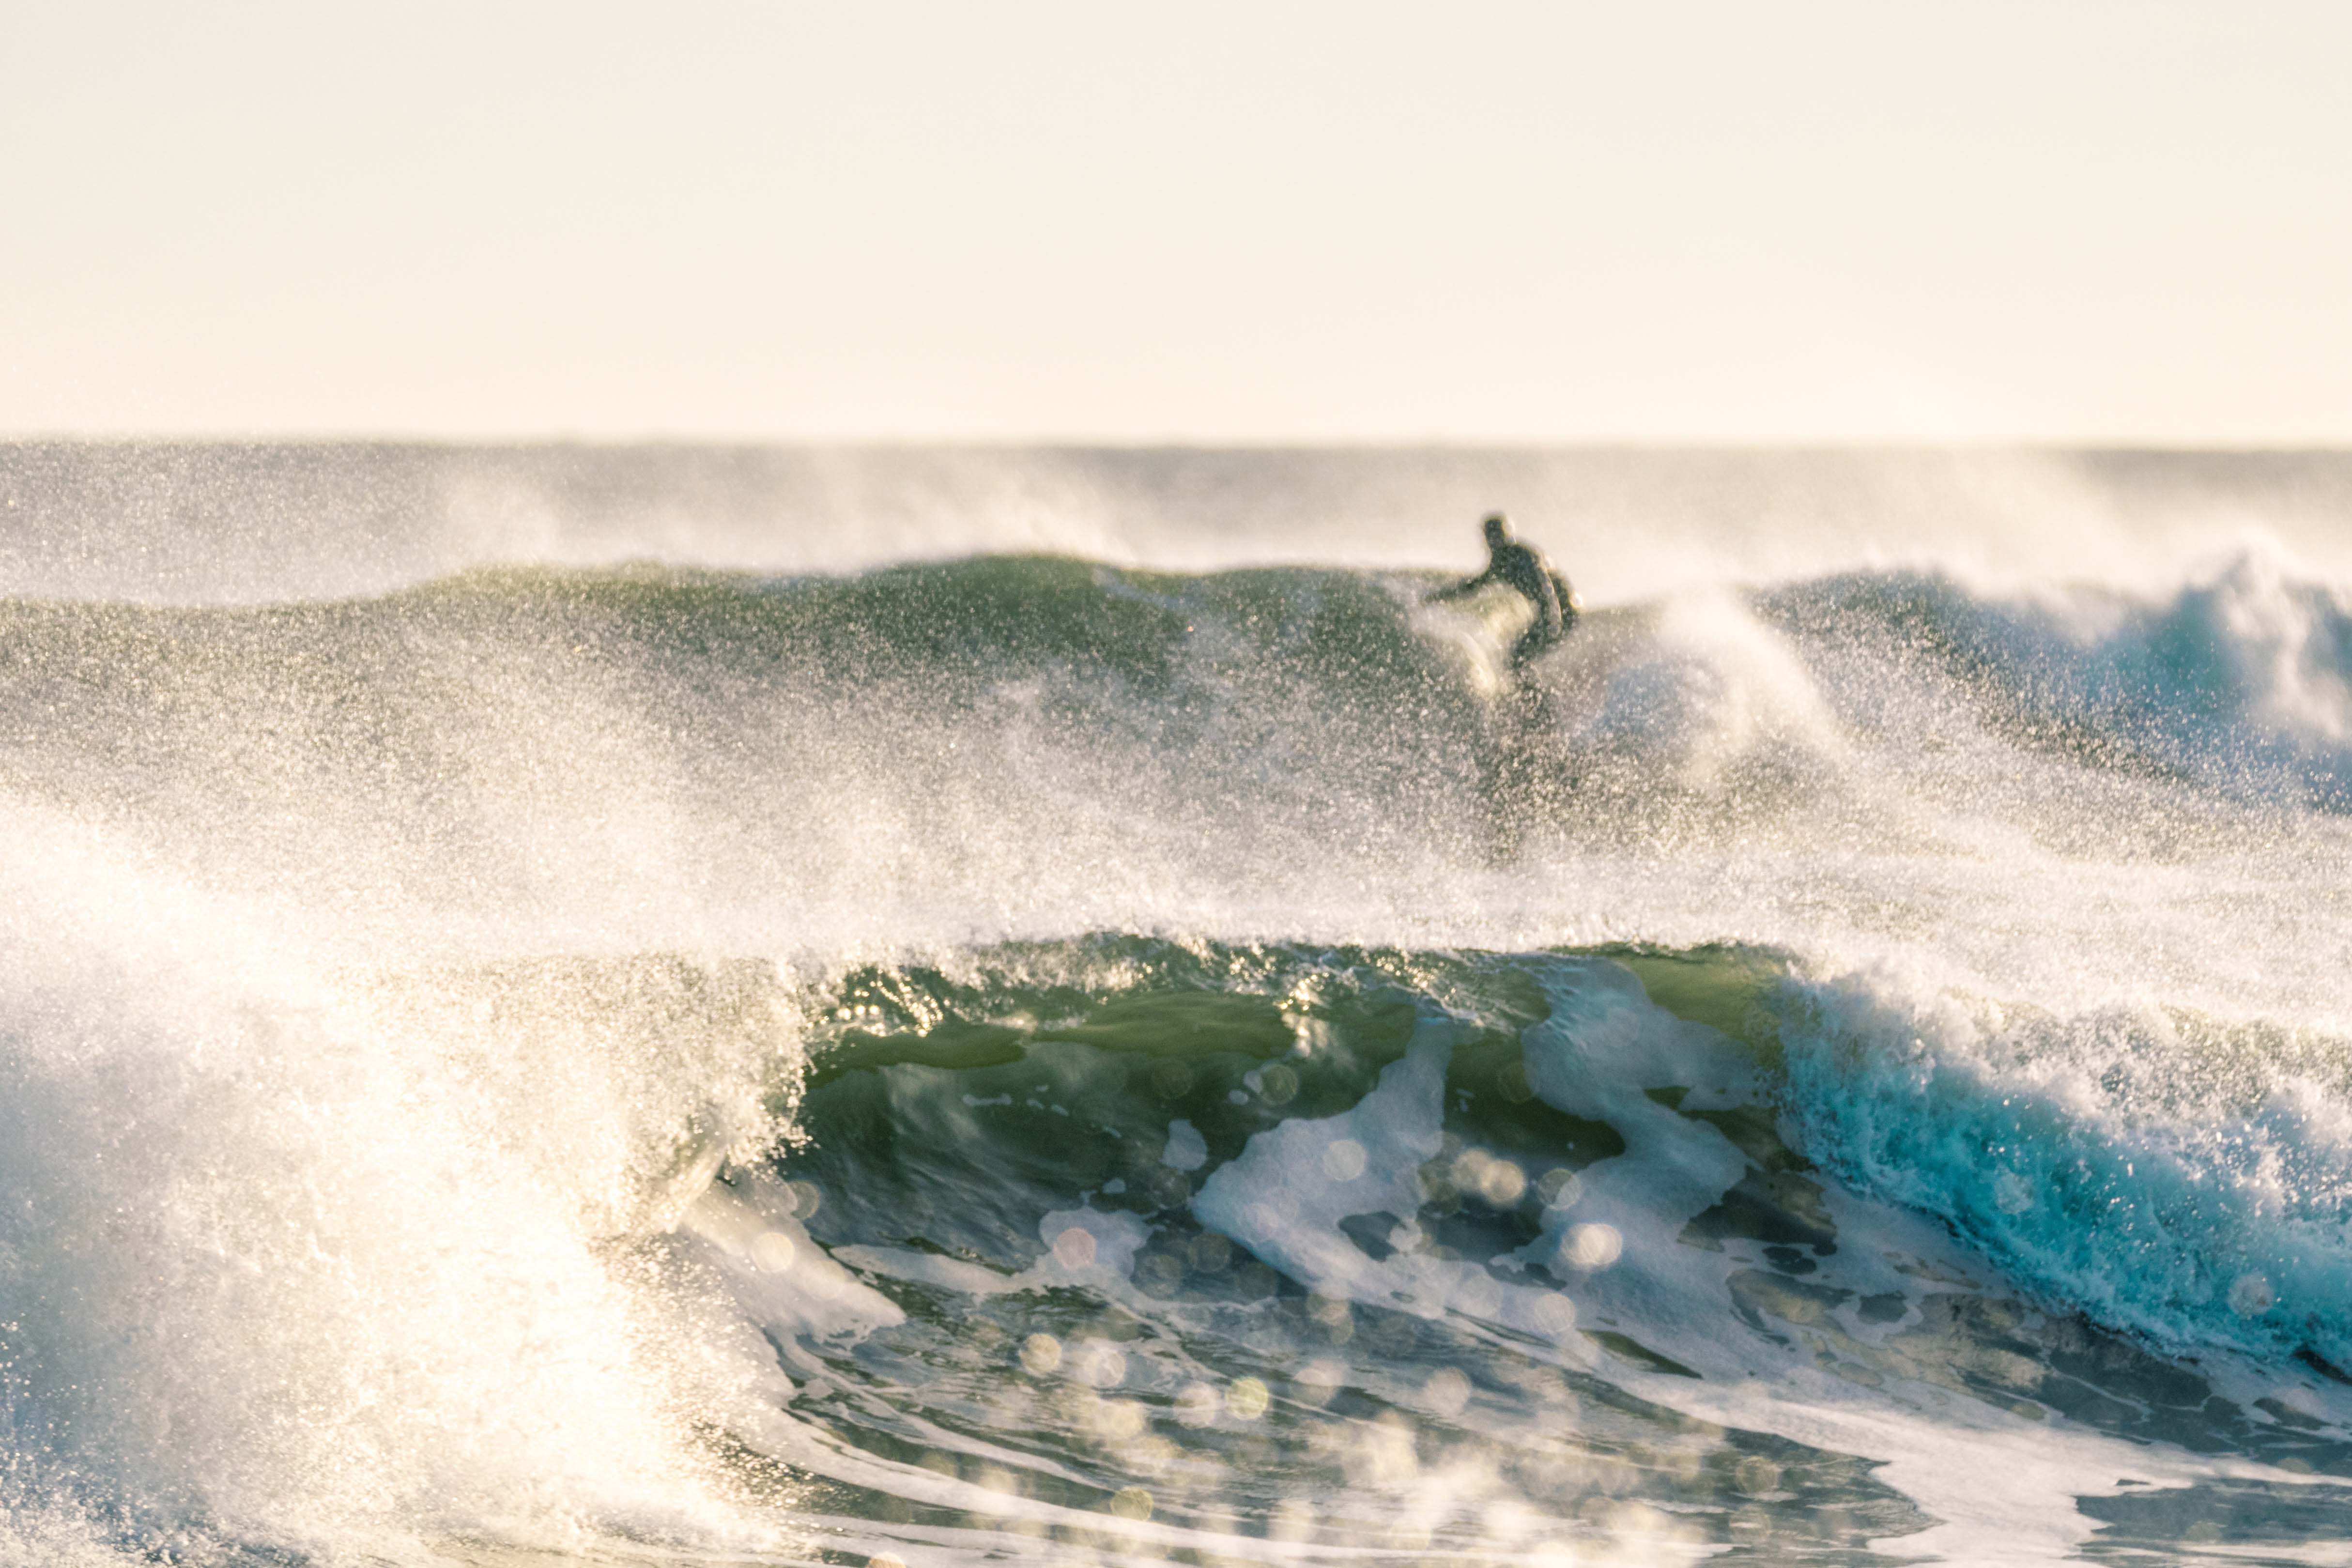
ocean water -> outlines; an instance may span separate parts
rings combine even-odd
[[[0,1562],[243,1564],[2352,1563],[2352,456],[2052,453],[1163,452],[16,446],[0,467]],[[1524,692],[1501,679],[1513,607],[1420,602],[1476,563],[1475,518],[1504,505],[1580,584],[1587,617]]]

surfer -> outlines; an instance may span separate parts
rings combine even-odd
[[[1490,557],[1484,572],[1427,595],[1433,603],[1464,597],[1491,584],[1506,585],[1524,596],[1535,609],[1535,618],[1511,648],[1508,664],[1515,674],[1562,640],[1574,626],[1581,605],[1567,579],[1549,565],[1539,551],[1515,539],[1511,524],[1505,515],[1497,512],[1484,519],[1484,532]]]

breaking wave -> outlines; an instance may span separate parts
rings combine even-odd
[[[2352,596],[2257,548],[2166,590],[1988,588],[1914,568],[1690,590],[1595,611],[1528,690],[1506,686],[1508,605],[1434,610],[1421,573],[1275,567],[1189,574],[1007,555],[826,577],[496,569],[365,598],[217,609],[16,599],[0,610],[0,1547],[35,1560],[405,1561],[583,1551],[614,1558],[967,1561],[1013,1554],[1632,1560],[1916,1552],[1975,1562],[2232,1527],[2231,1497],[2337,1528],[2315,1476],[2352,1476],[2352,1096],[2339,931],[2352,928]]]

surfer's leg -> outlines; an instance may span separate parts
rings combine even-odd
[[[1531,627],[1517,638],[1509,652],[1507,661],[1509,668],[1516,673],[1522,670],[1533,656],[1532,643],[1538,634],[1538,628]]]
[[[1509,655],[1509,665],[1514,672],[1523,671],[1535,658],[1556,644],[1560,639],[1558,628],[1538,621],[1525,631],[1516,642]]]

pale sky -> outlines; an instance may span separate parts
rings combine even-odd
[[[2023,440],[2249,444],[2352,443],[2352,5],[2323,3],[1375,5],[878,4],[0,4],[0,433],[1174,441]]]

